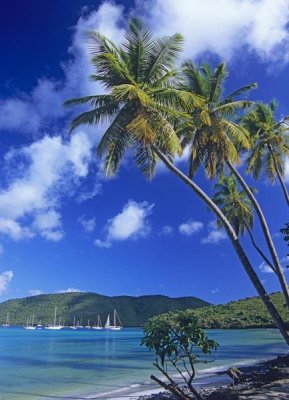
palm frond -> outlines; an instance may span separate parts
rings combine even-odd
[[[181,34],[175,34],[168,37],[161,38],[155,41],[150,51],[148,67],[147,68],[146,75],[144,80],[144,84],[152,84],[162,78],[167,72],[173,68],[176,60],[179,56],[182,50],[184,40]]]
[[[139,83],[143,81],[145,72],[147,68],[148,62],[148,55],[153,45],[153,35],[150,29],[144,26],[140,19],[136,18],[132,18],[129,23],[129,29],[126,34],[125,39],[123,46],[125,50],[125,53],[131,75],[134,76],[135,81]]]
[[[248,95],[248,91],[249,93],[252,89],[256,89],[258,86],[258,84],[256,83],[252,83],[248,85],[246,85],[236,90],[229,94],[226,98],[227,101],[230,101],[235,98],[239,96],[240,96],[244,97]]]
[[[225,63],[221,63],[217,68],[212,78],[211,77],[210,87],[209,100],[210,102],[214,102],[219,99],[222,93],[223,89],[223,83],[228,74],[227,72],[226,65]]]

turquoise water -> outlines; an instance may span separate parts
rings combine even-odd
[[[43,330],[29,331],[19,328],[0,328],[0,400],[53,399],[59,398],[63,399],[82,398],[90,394],[117,391],[122,388],[130,387],[147,380],[153,371],[152,364],[154,355],[139,345],[142,334],[142,329],[124,329],[118,332],[85,330],[77,331],[70,330],[54,331]],[[215,361],[209,364],[198,365],[198,369],[207,371],[224,365],[245,364],[261,359],[273,357],[281,353],[287,352],[288,348],[277,331],[272,329],[260,330],[214,330],[208,331],[210,337],[218,341],[220,345]]]

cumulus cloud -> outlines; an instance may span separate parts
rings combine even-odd
[[[56,210],[59,205],[59,199],[63,193],[70,193],[72,189],[79,181],[88,175],[88,166],[91,160],[93,144],[84,132],[78,132],[69,142],[65,142],[59,137],[52,137],[46,136],[42,139],[11,153],[7,160],[11,163],[11,158],[16,160],[21,156],[26,160],[26,168],[13,178],[6,187],[0,190],[0,234],[8,235],[11,239],[16,240],[33,237],[34,234],[39,234],[48,240],[57,241],[61,239],[63,235],[61,216]],[[23,226],[22,219],[29,216],[32,220],[31,227]]]
[[[63,235],[62,228],[61,217],[60,213],[53,210],[49,210],[47,212],[36,215],[33,226],[40,234],[42,236],[48,240],[54,241],[58,241],[62,239]]]
[[[231,58],[241,50],[246,48],[254,53],[263,60],[268,61],[277,60],[288,61],[287,53],[289,42],[287,25],[289,21],[289,5],[287,0],[258,0],[214,0],[180,0],[176,2],[172,0],[150,0],[139,4],[140,10],[144,10],[147,20],[157,33],[161,35],[176,32],[182,33],[186,37],[185,48],[185,57],[191,57],[195,58],[209,52],[227,60]]]
[[[260,58],[270,64],[274,61],[289,62],[288,50],[289,46],[288,30],[289,14],[289,5],[287,0],[217,0],[213,1],[209,0],[149,0],[145,2],[136,1],[136,5],[131,10],[131,14],[142,15],[157,35],[165,35],[180,32],[186,37],[185,49],[183,57],[196,59],[209,52],[228,60],[245,49],[255,53]],[[97,9],[81,16],[76,24],[71,44],[68,49],[71,59],[61,64],[63,69],[65,78],[60,82],[47,78],[39,77],[37,85],[30,93],[24,93],[0,101],[0,129],[25,131],[36,134],[46,129],[55,127],[55,121],[70,113],[62,107],[64,99],[103,92],[102,88],[97,83],[89,81],[89,76],[94,72],[91,65],[89,50],[87,44],[87,32],[93,30],[99,31],[118,44],[123,36],[126,19],[123,6],[109,1],[104,1]]]
[[[70,293],[79,292],[83,292],[82,290],[75,288],[68,288],[66,289],[58,290],[57,293]]]
[[[264,273],[274,273],[274,272],[270,266],[266,263],[263,261],[259,266],[259,270]],[[283,272],[286,272],[289,264],[289,256],[285,257],[280,260],[280,263],[282,267]]]
[[[95,218],[87,219],[83,216],[81,216],[78,220],[81,225],[86,232],[93,232],[95,230],[96,224]]]
[[[218,229],[216,226],[216,225],[215,221],[212,221],[207,225],[208,233],[206,237],[202,238],[201,243],[206,244],[218,244],[219,242],[224,240],[227,239],[227,235],[226,234],[222,229]]]
[[[94,72],[90,62],[91,58],[87,44],[87,31],[96,30],[107,36],[114,41],[118,42],[121,38],[123,34],[123,30],[121,26],[123,18],[123,7],[109,2],[104,2],[97,10],[80,17],[75,27],[71,45],[68,50],[71,57],[70,61],[61,64],[64,72],[65,77],[62,82],[58,82],[53,79],[39,78],[38,82],[34,89],[29,93],[24,93],[0,101],[0,129],[6,130],[19,130],[30,134],[37,135],[41,134],[43,130],[58,130],[57,121],[70,113],[70,112],[63,107],[63,102],[68,99],[85,95],[94,94],[103,92],[103,89],[97,84],[88,78]]]
[[[140,237],[144,237],[148,235],[151,229],[150,225],[148,221],[148,217],[152,212],[153,204],[149,204],[146,202],[138,203],[132,200],[130,200],[123,208],[122,212],[118,214],[113,218],[109,219],[105,227],[106,236],[104,240],[97,239],[94,244],[98,247],[105,247],[107,248],[111,246],[112,242],[117,241],[123,241],[129,239],[136,239]]]
[[[0,274],[0,295],[4,294],[7,290],[10,283],[13,278],[13,271],[9,270],[8,271],[4,271],[4,272]]]
[[[35,296],[43,294],[42,290],[38,289],[30,289],[32,290],[28,290],[30,291],[28,292],[30,296]]]
[[[171,236],[173,232],[173,228],[171,226],[167,225],[165,225],[165,227],[164,225],[159,233],[159,235],[164,236]]]
[[[194,233],[198,232],[203,228],[203,224],[202,222],[189,220],[189,221],[180,225],[179,226],[179,232],[184,235],[189,236],[193,235]]]

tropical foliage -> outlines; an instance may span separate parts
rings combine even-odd
[[[250,113],[243,118],[242,123],[251,134],[253,144],[251,149],[247,158],[247,172],[252,174],[255,179],[259,179],[261,172],[265,175],[270,183],[274,183],[277,178],[282,187],[288,206],[289,204],[289,197],[287,189],[284,182],[285,164],[285,157],[289,155],[289,137],[288,133],[289,129],[287,124],[283,121],[279,122],[275,119],[274,113],[276,109],[276,102],[273,101],[268,104],[258,103]]]
[[[180,399],[203,399],[193,386],[193,380],[195,376],[195,364],[199,362],[210,362],[209,355],[218,348],[217,342],[208,338],[204,331],[199,327],[197,318],[193,315],[186,312],[179,312],[164,314],[153,318],[148,321],[144,328],[144,335],[142,342],[149,350],[154,351],[156,358],[154,365],[157,369],[166,378],[165,382],[153,375],[150,377],[162,387],[168,390]],[[189,391],[188,394],[180,384],[184,384]],[[175,373],[182,382],[176,382]]]
[[[183,66],[183,70],[184,82],[181,88],[189,93],[196,94],[203,98],[201,105],[194,107],[191,113],[191,123],[184,127],[180,132],[183,137],[182,146],[189,146],[189,176],[192,178],[200,166],[203,166],[209,178],[214,178],[217,172],[223,169],[225,163],[228,159],[233,163],[238,164],[240,160],[239,150],[243,149],[249,149],[251,145],[250,134],[245,128],[234,121],[241,111],[245,110],[254,104],[250,101],[238,99],[248,93],[251,89],[256,87],[255,83],[250,84],[238,89],[224,97],[224,87],[225,81],[228,75],[226,64],[222,63],[215,69],[205,63],[199,67],[191,62],[186,62]]]
[[[104,133],[98,145],[97,151],[104,161],[104,170],[107,175],[115,174],[125,153],[129,150],[140,169],[149,179],[153,176],[157,162],[161,160],[171,172],[201,198],[208,208],[213,211],[219,223],[226,231],[236,253],[250,279],[287,343],[289,344],[289,338],[284,322],[269,297],[239,239],[239,233],[245,233],[245,223],[251,230],[253,219],[249,211],[251,203],[261,225],[272,263],[273,268],[277,275],[289,307],[289,291],[279,259],[263,212],[253,192],[236,168],[242,153],[247,151],[256,143],[254,133],[249,132],[245,124],[238,123],[246,110],[252,112],[253,102],[243,99],[256,84],[250,84],[240,88],[228,95],[225,94],[225,82],[228,74],[224,62],[215,69],[208,65],[197,66],[189,61],[184,64],[180,73],[174,66],[182,48],[183,38],[177,34],[169,37],[155,38],[150,30],[136,19],[130,21],[124,43],[119,47],[98,33],[90,33],[90,44],[93,64],[97,72],[91,78],[103,84],[107,94],[91,96],[67,101],[66,106],[87,103],[92,109],[73,119],[71,130],[83,124],[97,124],[103,121],[109,121],[109,127]],[[210,179],[222,177],[226,174],[228,169],[236,179],[241,188],[238,195],[243,198],[239,205],[238,216],[231,216],[223,195],[222,205],[216,204],[193,179],[196,172],[202,166]],[[184,149],[189,150],[188,176],[174,163],[175,156],[182,153]]]

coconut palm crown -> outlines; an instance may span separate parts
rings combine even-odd
[[[277,105],[275,101],[273,101],[268,104],[258,103],[249,114],[244,117],[242,122],[246,129],[250,131],[252,138],[253,145],[249,153],[246,164],[247,164],[247,172],[252,174],[255,179],[258,179],[262,172],[272,184],[277,178],[281,184],[289,206],[289,196],[283,181],[285,170],[285,160],[289,155],[289,128],[287,124],[282,121],[278,123],[274,115]]]
[[[72,130],[83,124],[93,125],[109,120],[109,126],[98,145],[97,152],[99,156],[104,156],[104,170],[107,175],[114,175],[118,169],[121,160],[128,149],[132,150],[136,163],[147,177],[153,176],[158,157],[152,149],[152,144],[158,147],[168,156],[172,158],[177,152],[181,153],[181,146],[172,125],[177,121],[186,118],[186,113],[181,110],[187,107],[191,107],[195,104],[200,104],[201,100],[199,96],[175,89],[172,85],[176,78],[177,74],[174,64],[182,49],[183,39],[181,35],[177,34],[168,37],[154,38],[152,32],[137,19],[131,19],[123,44],[118,47],[105,37],[95,32],[89,34],[90,47],[92,56],[92,62],[96,72],[91,79],[102,84],[108,93],[69,100],[65,102],[65,106],[87,103],[91,106],[91,110],[83,113],[73,120],[71,126]]]
[[[252,204],[244,190],[239,190],[237,182],[233,175],[228,175],[230,176],[225,176],[220,179],[219,182],[214,185],[214,194],[212,200],[218,205],[233,227],[237,235],[243,235],[247,230],[252,229],[253,225],[253,215]]]
[[[241,111],[249,107],[254,103],[243,99],[236,98],[244,96],[253,88],[257,86],[255,83],[250,84],[240,88],[228,95],[224,96],[225,82],[228,75],[226,64],[222,63],[215,69],[210,66],[205,64],[199,67],[195,64],[189,61],[183,65],[184,80],[182,89],[203,97],[204,101],[201,106],[193,109],[191,113],[192,120],[190,126],[181,126],[178,133],[183,137],[182,146],[189,146],[190,150],[190,156],[189,175],[191,178],[202,164],[209,178],[213,178],[219,170],[223,168],[225,161],[228,159],[235,164],[239,163],[239,149],[249,149],[251,145],[248,131],[234,121]]]

